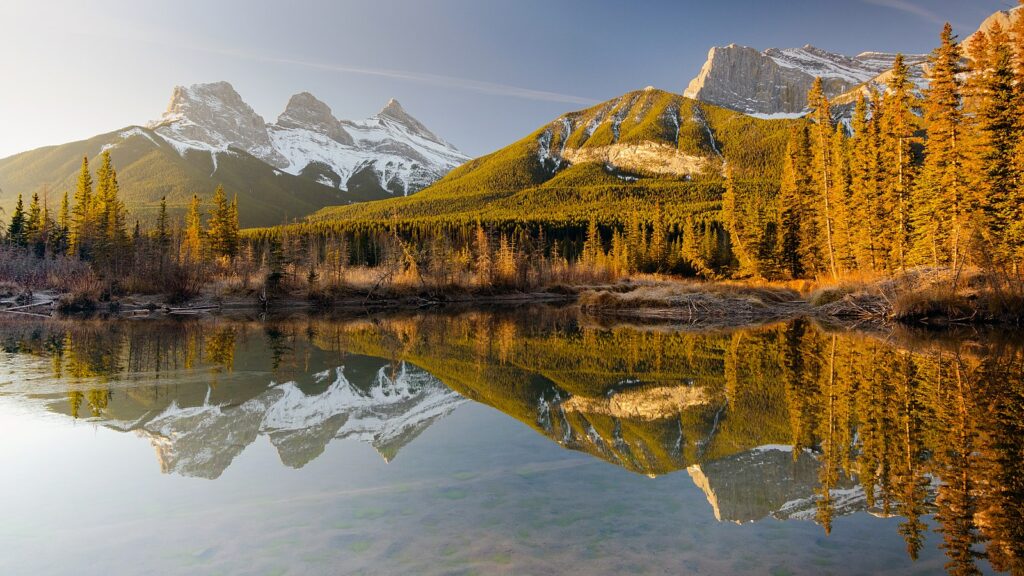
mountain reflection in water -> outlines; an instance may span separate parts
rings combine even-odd
[[[298,318],[265,320],[7,322],[0,325],[0,363],[18,367],[10,378],[0,374],[0,395],[34,407],[140,436],[154,446],[162,472],[194,477],[217,479],[257,437],[267,437],[285,466],[301,468],[320,456],[333,439],[354,438],[370,444],[389,462],[428,427],[470,399],[497,409],[560,445],[643,475],[687,474],[704,493],[718,521],[749,522],[765,518],[813,520],[829,532],[835,517],[856,512],[900,517],[898,530],[911,557],[919,555],[933,514],[951,573],[973,573],[983,558],[996,570],[1018,572],[1024,569],[1024,356],[1021,346],[994,335],[941,338],[910,334],[880,336],[830,330],[802,322],[726,332],[693,332],[670,327],[606,326],[580,318],[572,311],[541,308],[515,313],[480,312],[407,314],[367,319]]]

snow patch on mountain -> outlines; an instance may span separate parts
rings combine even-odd
[[[368,386],[359,386],[347,378],[342,367],[315,375],[318,381],[334,380],[330,386],[319,394],[307,394],[294,382],[272,385],[260,395],[237,406],[222,406],[208,403],[184,408],[174,404],[158,414],[142,418],[131,426],[139,435],[148,439],[156,449],[162,472],[216,479],[245,448],[261,435],[269,437],[285,465],[300,467],[322,453],[331,440],[350,438],[370,443],[385,459],[392,459],[399,449],[435,421],[449,414],[466,400],[425,371],[402,363],[392,375],[389,366],[382,367]]]
[[[759,117],[772,119],[777,118],[798,117],[804,113],[807,104],[806,95],[816,78],[821,78],[825,95],[835,98],[869,86],[884,89],[885,74],[891,69],[897,55],[877,52],[865,52],[853,57],[834,53],[809,45],[797,48],[759,50],[748,47],[732,44],[722,47],[712,47],[699,74],[690,82],[684,93],[685,96]],[[906,55],[905,60],[911,72],[912,80],[918,88],[923,88],[925,55]]]
[[[371,171],[381,189],[394,193],[408,194],[424,188],[469,159],[456,148],[437,136],[409,114],[393,99],[375,116],[359,122],[335,119],[328,105],[306,92],[294,95],[275,123],[267,124],[226,81],[175,88],[168,108],[162,118],[147,125],[183,156],[195,150],[211,153],[216,168],[216,155],[234,149],[241,150],[288,174],[301,175],[307,173],[320,183],[346,191],[355,175]]]

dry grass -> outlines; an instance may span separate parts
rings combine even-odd
[[[38,259],[28,252],[8,246],[0,245],[0,282],[17,285],[23,289],[32,290],[52,289],[61,292],[70,291],[75,283],[84,278],[94,279],[95,276],[87,263],[65,257]]]
[[[672,281],[619,284],[606,289],[585,290],[579,297],[579,304],[582,310],[595,314],[637,316],[677,320],[692,324],[724,326],[772,321],[798,315],[803,306],[797,291],[787,288],[748,285],[736,283],[708,283]]]
[[[0,281],[0,298],[11,298],[16,296],[25,292],[25,288],[21,285],[15,282],[3,280],[5,281]]]
[[[96,309],[104,294],[105,288],[104,283],[92,276],[77,279],[72,287],[57,299],[57,310],[63,313],[90,312]]]
[[[853,318],[939,325],[963,323],[1021,324],[1024,319],[1024,285],[1016,281],[995,277],[977,270],[962,271],[959,275],[949,268],[922,267],[908,270],[893,277],[870,277],[848,278],[818,288],[810,293],[808,299],[818,315],[840,318]]]

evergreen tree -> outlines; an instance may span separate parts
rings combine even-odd
[[[875,207],[877,203],[878,177],[877,123],[869,115],[869,101],[862,93],[858,93],[851,125],[853,133],[849,156],[850,170],[850,206],[847,213],[850,220],[851,251],[858,269],[875,271],[879,268],[875,258],[875,245],[879,230]]]
[[[990,35],[988,66],[982,86],[984,90],[979,112],[979,126],[984,143],[982,155],[984,170],[981,176],[982,204],[988,236],[996,249],[996,257],[1003,266],[1017,265],[1020,254],[1019,222],[1022,216],[1017,186],[1019,175],[1014,155],[1018,139],[1018,109],[1016,105],[1016,90],[1012,52],[1005,34],[996,22]]]
[[[161,198],[156,227],[156,242],[159,253],[162,257],[166,255],[171,241],[167,208],[166,196]]]
[[[597,266],[600,258],[599,254],[603,253],[602,243],[596,220],[593,214],[589,220],[581,260],[585,267],[593,268]]]
[[[92,239],[93,227],[92,217],[93,191],[93,181],[90,171],[87,157],[83,157],[81,168],[79,173],[71,216],[69,238],[69,252],[87,260],[91,255],[89,251],[89,245]]]
[[[477,281],[480,285],[488,286],[492,283],[493,277],[493,259],[489,245],[490,245],[489,239],[487,233],[483,227],[482,223],[478,220],[476,226],[474,237],[474,247],[476,251],[476,273]]]
[[[36,256],[41,258],[45,255],[48,239],[47,215],[44,207],[40,203],[39,193],[33,193],[32,200],[27,215],[25,229],[25,238],[27,245],[31,247]]]
[[[814,273],[819,269],[820,259],[817,243],[817,225],[812,209],[813,184],[810,173],[810,146],[808,130],[805,124],[794,125],[791,131],[783,161],[782,179],[777,203],[779,239],[778,246],[778,260],[783,271],[791,278],[800,278]]]
[[[951,26],[947,22],[941,35],[941,45],[932,54],[928,71],[929,86],[924,101],[924,113],[928,128],[924,164],[920,180],[915,187],[912,222],[914,231],[913,262],[930,262],[934,265],[950,261],[955,268],[959,265],[969,209],[965,196],[963,139],[962,135],[963,111],[962,53]]]
[[[833,173],[832,213],[833,217],[833,230],[837,265],[840,271],[855,269],[856,264],[852,247],[851,196],[852,179],[850,163],[849,139],[842,123],[837,123],[832,141]]]
[[[25,237],[27,242],[34,242],[40,232],[43,228],[42,214],[42,210],[38,193],[33,193],[32,197],[25,221]]]
[[[97,186],[92,211],[96,228],[94,249],[96,261],[104,268],[110,268],[122,260],[118,256],[129,246],[129,238],[127,228],[127,215],[123,203],[119,197],[119,184],[109,151],[104,151],[101,156],[101,164],[97,172]]]
[[[651,266],[653,272],[667,272],[668,243],[663,209],[660,201],[656,201],[653,214],[651,227],[652,227],[650,243],[649,242],[647,259]]]
[[[834,220],[834,203],[833,162],[831,142],[833,131],[830,103],[824,92],[821,77],[816,78],[808,95],[808,106],[813,123],[812,130],[812,147],[814,154],[814,162],[813,173],[819,198],[818,205],[821,212],[820,220],[824,234],[824,245],[829,272],[833,278],[838,278],[838,268],[835,245]]]
[[[202,260],[203,235],[201,217],[201,205],[199,197],[193,194],[185,219],[185,232],[181,247],[181,255],[183,259],[189,262],[198,262]]]
[[[218,186],[214,193],[213,204],[208,224],[207,234],[210,250],[213,255],[233,259],[237,253],[238,244],[237,229],[235,224],[237,207],[233,208],[232,204],[228,203],[225,192],[222,186]]]
[[[233,197],[229,212],[228,225],[228,240],[227,245],[229,249],[229,255],[232,259],[238,254],[240,243],[240,229],[238,209],[238,198],[236,193]]]
[[[27,243],[26,230],[26,217],[24,212],[23,199],[20,193],[7,230],[7,237],[8,241],[17,246],[25,246]]]
[[[54,244],[54,248],[57,253],[62,254],[67,253],[70,231],[70,216],[69,195],[66,189],[62,197],[61,205],[56,228],[56,236]]]
[[[887,235],[891,241],[889,259],[892,269],[905,269],[910,240],[910,192],[912,188],[913,160],[911,145],[915,130],[915,118],[913,112],[915,98],[909,78],[909,70],[902,55],[897,53],[887,84],[888,91],[883,98],[884,113],[881,122],[883,140],[881,149],[883,160],[882,173],[885,179],[881,194],[882,209],[888,213],[892,222],[891,233]]]

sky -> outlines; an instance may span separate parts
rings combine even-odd
[[[393,96],[420,122],[471,156],[482,155],[514,141],[561,114],[650,85],[680,94],[700,69],[711,46],[735,43],[761,48],[812,45],[850,55],[865,51],[924,53],[935,47],[943,21],[950,21],[961,37],[973,32],[987,15],[1015,4],[1009,0],[706,0],[702,1],[506,0],[177,0],[172,2],[95,0],[0,0],[0,158],[41,146],[78,140],[158,118],[167,106],[173,86],[227,80],[268,123],[277,118],[292,94],[307,90],[326,102],[340,119],[360,119],[373,115]]]

